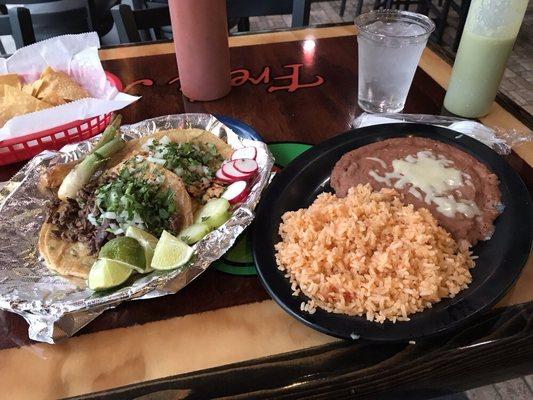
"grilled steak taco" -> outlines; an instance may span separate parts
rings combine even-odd
[[[116,236],[123,235],[129,226],[135,226],[158,237],[164,229],[175,234],[193,222],[191,200],[181,179],[173,173],[158,165],[150,162],[140,156],[135,156],[118,164],[98,177],[92,179],[79,190],[74,198],[68,198],[64,201],[57,201],[53,206],[48,219],[41,229],[39,240],[39,249],[49,268],[61,274],[85,278],[97,257],[99,249],[108,241]]]
[[[57,189],[57,200],[52,204],[48,219],[41,229],[39,240],[39,249],[49,268],[61,274],[85,278],[98,258],[100,249],[113,238],[124,235],[129,227],[135,227],[158,238],[164,230],[176,234],[193,223],[193,209],[213,197],[219,197],[225,188],[213,180],[215,172],[233,152],[232,148],[221,139],[206,131],[198,129],[182,129],[162,131],[126,142],[119,136],[120,116],[117,115],[90,153],[80,162],[54,165],[40,177],[42,187],[53,190]]]

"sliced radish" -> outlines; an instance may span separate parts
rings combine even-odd
[[[251,159],[238,159],[233,161],[234,168],[243,173],[249,174],[253,174],[256,173],[258,169],[258,165],[256,161]]]
[[[253,175],[253,173],[244,173],[236,169],[233,161],[232,161],[225,164],[221,167],[223,174],[234,181],[237,180],[246,179]]]
[[[234,151],[231,157],[232,160],[243,159],[250,159],[255,160],[257,155],[257,149],[254,147],[243,147],[245,148],[241,148]]]
[[[223,193],[221,197],[227,199],[231,205],[243,201],[249,194],[247,182],[242,180],[241,181],[237,181],[233,183],[227,187],[225,192]]]
[[[230,183],[235,181],[235,178],[231,178],[224,174],[221,167],[216,171],[215,175],[216,179],[222,182],[226,183]]]

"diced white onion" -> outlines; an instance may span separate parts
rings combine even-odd
[[[167,152],[168,148],[163,146],[157,146],[155,151],[153,154],[154,157],[159,158],[164,158],[164,157]]]
[[[102,214],[103,218],[108,219],[115,219],[117,218],[117,214],[113,212],[105,212]]]
[[[159,165],[163,165],[167,162],[164,159],[160,158],[153,157],[149,156],[148,158],[147,156],[147,161],[158,164]]]
[[[169,144],[170,142],[170,140],[166,135],[162,137],[159,141],[159,143],[160,143],[164,145]]]
[[[146,143],[142,146],[142,150],[147,151],[149,150],[149,145],[150,147],[153,143],[154,139],[149,139],[149,140],[145,142]]]
[[[114,229],[113,234],[118,235],[125,233],[123,232],[125,231],[121,228],[119,228],[115,230]]]
[[[92,213],[91,213],[87,215],[87,218],[90,223],[94,226],[98,226],[99,225],[96,219]]]
[[[143,221],[139,214],[138,213],[134,213],[134,216],[131,222],[136,223],[143,223]]]

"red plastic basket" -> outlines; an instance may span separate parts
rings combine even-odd
[[[64,125],[19,137],[17,138],[0,141],[0,166],[30,159],[44,150],[57,150],[67,144],[87,139],[92,137],[102,132],[110,122],[111,117],[111,113],[84,120],[78,120]],[[120,91],[122,88],[122,84],[118,77],[106,71],[107,80]]]

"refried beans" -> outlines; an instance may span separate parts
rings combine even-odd
[[[352,186],[369,183],[374,191],[390,186],[400,193],[405,203],[413,204],[415,208],[427,208],[443,227],[457,240],[466,240],[472,245],[481,240],[487,240],[492,234],[494,229],[493,222],[499,214],[501,206],[498,178],[483,164],[470,155],[454,147],[438,141],[416,137],[390,139],[361,147],[346,154],[336,163],[331,176],[331,185],[338,197],[345,197]]]

